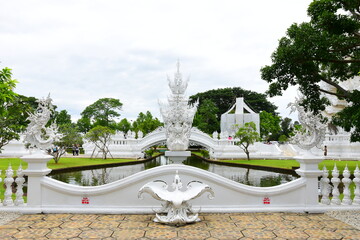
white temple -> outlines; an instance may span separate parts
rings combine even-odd
[[[221,115],[221,135],[226,136],[234,136],[238,127],[242,127],[245,123],[250,122],[254,122],[256,126],[256,129],[259,134],[260,130],[260,119],[259,114],[254,112],[244,101],[244,97],[239,97],[241,98],[236,98],[236,104],[231,107],[227,112]],[[236,112],[234,113],[230,113],[234,111]]]

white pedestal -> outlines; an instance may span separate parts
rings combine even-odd
[[[189,151],[166,151],[165,154],[165,156],[169,158],[171,164],[182,164],[183,161],[187,159],[187,157],[189,157],[191,156],[191,152]]]

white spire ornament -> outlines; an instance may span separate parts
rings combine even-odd
[[[174,79],[173,80],[168,77],[168,82],[171,94],[168,98],[168,103],[159,103],[160,107],[160,111],[162,115],[164,123],[166,133],[167,141],[167,146],[170,151],[186,151],[188,147],[189,143],[190,132],[192,125],[193,119],[197,109],[198,101],[193,105],[191,107],[188,102],[189,98],[185,96],[185,92],[187,88],[189,79],[183,81],[182,76],[179,69],[181,64],[178,61],[177,66],[177,71],[174,75]]]

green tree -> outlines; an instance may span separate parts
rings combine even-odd
[[[199,98],[199,109],[203,103],[206,98],[212,101],[218,109],[218,113],[217,114],[219,120],[221,115],[230,109],[236,102],[236,98],[243,97],[246,102],[255,112],[266,111],[270,113],[274,113],[277,107],[266,99],[266,95],[243,89],[239,87],[232,88],[227,88],[205,91],[207,92],[200,93],[190,96],[190,103],[195,103]]]
[[[333,122],[347,131],[353,130],[351,136],[351,141],[360,141],[360,94],[359,90],[351,90],[343,87],[342,82],[346,81],[353,78],[358,74],[360,67],[360,1],[356,0],[315,0],[309,5],[308,12],[311,21],[298,24],[294,24],[289,27],[287,31],[286,36],[280,39],[278,47],[272,55],[272,65],[263,67],[261,70],[262,79],[270,83],[268,93],[271,96],[279,95],[291,85],[297,85],[304,97],[303,105],[307,111],[309,110],[316,114],[324,110],[329,103],[326,94],[331,95],[348,102],[348,106],[334,117]]]
[[[217,117],[217,114],[219,110],[213,102],[209,99],[205,99],[201,105],[198,108],[193,121],[193,126],[196,127],[202,131],[206,133],[211,134],[215,131],[220,131],[219,126],[219,121]]]
[[[256,112],[265,111],[275,114],[277,107],[266,99],[266,95],[243,89],[239,87],[232,88],[227,88],[205,91],[207,92],[198,93],[190,97],[190,103],[195,103],[199,98],[199,104],[198,109],[201,109],[203,104],[208,105],[208,103],[204,100],[211,100],[212,102],[218,110],[216,114],[218,122],[216,126],[217,127],[213,126],[214,129],[220,130],[220,123],[221,115],[229,110],[236,102],[236,98],[240,97],[244,97],[245,102]]]
[[[85,139],[86,139],[93,143],[95,146],[94,150],[91,157],[93,157],[94,154],[97,148],[102,154],[102,159],[107,159],[107,155],[109,154],[111,155],[110,151],[108,147],[109,144],[111,139],[111,136],[115,134],[115,130],[112,129],[108,127],[102,126],[100,126],[100,125],[93,128],[85,135]]]
[[[76,124],[80,132],[85,134],[86,133],[92,128],[91,120],[89,118],[85,118],[83,117],[79,119],[78,120]]]
[[[131,121],[130,123],[126,118],[124,118],[117,124],[117,128],[116,129],[120,131],[121,131],[126,134],[132,127],[131,125]]]
[[[285,118],[281,120],[281,135],[283,135],[287,137],[288,139],[291,135],[291,134],[294,130],[294,129],[292,125],[292,119],[291,119],[287,117],[285,117]]]
[[[53,150],[52,148],[51,154],[54,158],[55,163],[57,164],[62,156],[65,154],[67,149],[72,147],[74,145],[82,145],[83,141],[82,136],[76,125],[71,123],[66,123],[68,124],[62,124],[59,128],[60,132],[62,136],[59,140],[54,143],[55,146]]]
[[[280,125],[281,119],[280,117],[262,110],[259,115],[260,115],[260,135],[263,139],[268,141],[273,140],[277,140],[278,134],[280,133],[281,129]]]
[[[92,104],[85,108],[85,109],[81,114],[83,120],[80,122],[87,122],[89,118],[91,125],[95,126],[99,125],[108,127],[115,128],[115,118],[119,117],[120,115],[119,111],[122,110],[122,104],[119,99],[109,98],[101,98]]]
[[[142,131],[144,135],[145,135],[153,131],[160,126],[164,125],[157,119],[159,118],[154,118],[150,112],[148,110],[145,114],[141,112],[139,114],[137,118],[133,123],[133,129],[135,132]]]
[[[13,91],[16,85],[17,81],[12,78],[11,69],[5,68],[0,71],[0,153],[4,146],[8,144],[12,140],[19,139],[19,133],[25,130],[28,123],[26,119],[28,115],[27,113],[31,108],[25,101],[26,97],[17,94]]]
[[[72,123],[71,120],[71,115],[65,110],[61,110],[61,111],[56,113],[55,118],[55,122],[57,125],[57,126],[61,128],[61,126],[66,125],[68,125]]]
[[[244,126],[239,128],[235,135],[235,138],[239,138],[239,140],[236,144],[245,152],[247,156],[247,160],[250,160],[250,153],[248,149],[251,144],[253,144],[260,139],[259,135],[256,130],[256,126],[254,122],[247,122],[249,123],[245,123]]]

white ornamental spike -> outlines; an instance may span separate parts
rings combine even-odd
[[[2,170],[0,170],[0,182],[1,184],[2,180],[1,176]],[[0,206],[2,206],[2,203],[0,198]]]
[[[14,202],[16,206],[24,206],[23,191],[23,185],[25,182],[24,174],[23,171],[21,163],[17,171],[17,177],[15,181],[17,184],[16,198]]]
[[[342,204],[347,205],[351,205],[352,202],[350,192],[349,186],[351,183],[352,182],[350,178],[350,171],[348,169],[347,163],[346,166],[343,172],[343,177],[342,182],[344,185],[343,195],[344,195],[343,199]]]
[[[340,182],[339,176],[339,172],[337,168],[336,164],[335,162],[334,169],[332,171],[332,175],[331,182],[333,185],[332,195],[333,195],[331,202],[333,204],[338,205],[342,204],[341,203],[340,197],[339,199],[340,193],[338,187],[338,186]]]
[[[355,196],[353,200],[353,204],[356,205],[360,205],[360,171],[358,165],[357,165],[355,170],[354,173],[355,179],[354,177],[353,181],[356,187],[355,188],[354,194]]]
[[[330,203],[330,201],[329,196],[331,187],[329,183],[330,181],[329,177],[328,179],[329,174],[327,169],[325,165],[324,164],[323,171],[323,172],[321,180],[320,179],[321,185],[321,191],[322,195],[321,202],[323,204],[329,205]]]
[[[7,170],[6,171],[6,177],[4,180],[6,190],[5,191],[5,197],[3,203],[4,206],[13,206],[14,204],[12,198],[12,183],[14,182],[13,175],[13,171],[11,167],[11,164],[9,164],[9,166]]]

